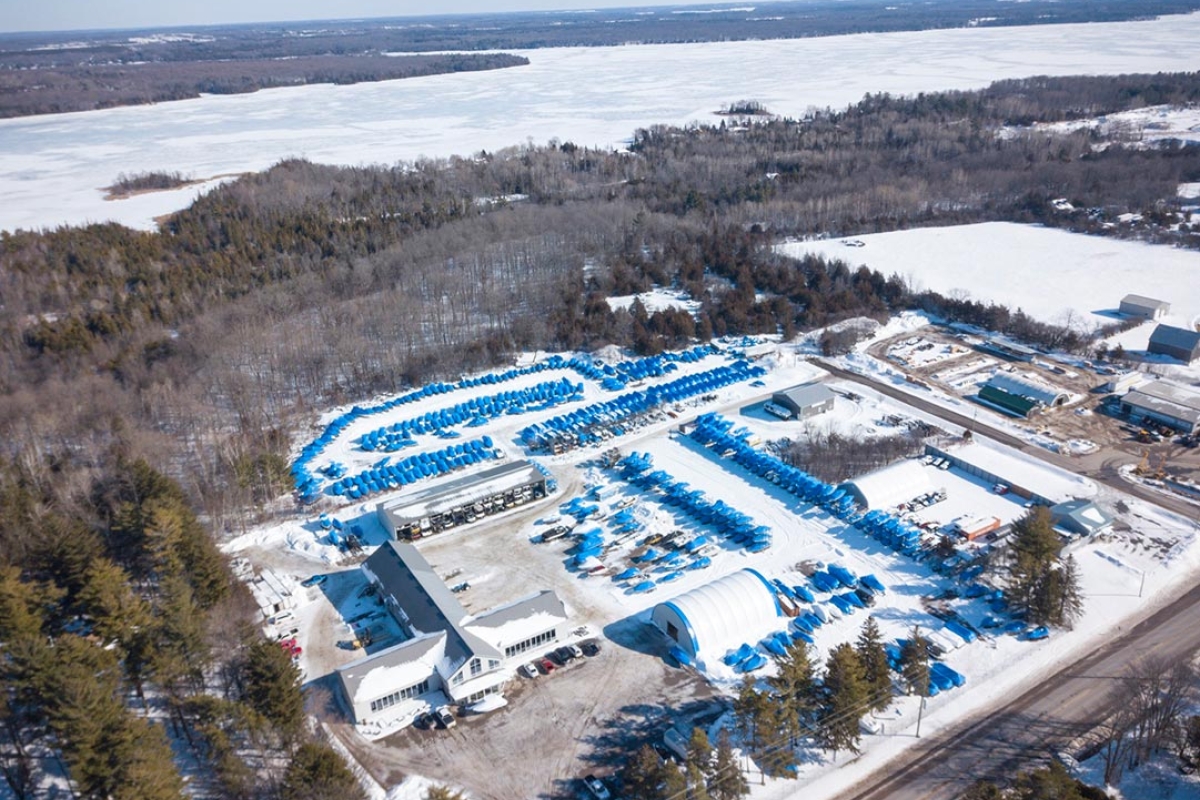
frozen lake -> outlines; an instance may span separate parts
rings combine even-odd
[[[799,116],[812,106],[844,107],[870,92],[904,93],[981,87],[997,79],[1043,74],[1118,73],[1193,70],[1199,69],[1200,13],[1141,22],[869,34],[799,40],[534,50],[521,52],[532,62],[525,67],[344,86],[320,85],[135,107],[0,121],[0,230],[113,220],[147,229],[153,217],[188,205],[199,187],[106,202],[100,189],[121,174],[155,170],[180,171],[197,179],[264,168],[290,155],[319,162],[355,165],[470,153],[556,138],[589,145],[618,146],[640,126],[716,119],[711,113],[731,101],[756,98],[777,114]]]

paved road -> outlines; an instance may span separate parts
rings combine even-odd
[[[918,748],[900,756],[841,797],[848,800],[952,800],[976,779],[1004,780],[1053,756],[1107,715],[1120,681],[1134,662],[1145,657],[1190,658],[1200,647],[1200,585],[1127,632],[1048,677],[1044,682],[1002,708],[979,715],[926,741]]]
[[[1002,707],[990,709],[922,743],[876,772],[845,795],[842,800],[952,800],[979,777],[1001,781],[1050,758],[1109,714],[1119,682],[1135,661],[1148,657],[1189,658],[1200,649],[1200,585],[1126,632],[1119,633],[1105,645],[1051,675],[1033,689]],[[1196,510],[1181,499],[1160,494],[1121,480],[1112,459],[1104,459],[1091,466],[1079,459],[1070,459],[1029,444],[1016,437],[896,387],[820,362],[820,366],[842,379],[852,381],[1061,467],[1195,519]]]
[[[1098,482],[1175,512],[1189,519],[1197,520],[1197,509],[1184,499],[1151,490],[1141,485],[1122,480],[1117,471],[1123,460],[1108,458],[1069,458],[1029,443],[1011,434],[924,398],[914,392],[846,370],[817,359],[815,364],[841,379],[857,383],[964,428],[970,429],[1014,449],[1027,453],[1048,463],[1074,473],[1084,475]]]

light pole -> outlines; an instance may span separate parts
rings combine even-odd
[[[918,719],[916,729],[916,738],[920,738],[920,728],[923,714],[926,704],[926,697],[922,696],[919,706],[918,715]]]

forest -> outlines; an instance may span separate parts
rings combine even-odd
[[[19,798],[50,777],[68,775],[78,797],[179,797],[182,766],[198,763],[212,795],[236,797],[352,796],[353,776],[305,724],[298,676],[278,645],[262,640],[252,608],[215,545],[248,525],[288,511],[290,444],[328,407],[508,363],[520,352],[624,346],[644,354],[725,335],[779,333],[787,339],[838,322],[914,308],[1003,330],[1036,343],[1087,352],[1094,332],[1048,325],[1001,306],[911,290],[904,278],[817,258],[788,259],[773,248],[784,237],[851,235],[910,227],[1005,219],[1200,248],[1200,232],[1180,222],[1176,186],[1200,180],[1200,147],[1103,141],[1090,128],[1060,135],[1027,126],[1033,121],[1085,118],[1149,105],[1198,101],[1200,74],[1009,80],[984,90],[901,97],[871,95],[845,110],[815,110],[802,119],[723,117],[713,125],[639,130],[625,151],[598,150],[563,141],[391,166],[342,168],[290,159],[217,188],[149,233],[108,225],[0,234],[0,663],[6,690],[0,710],[0,769]],[[701,304],[698,313],[612,309],[606,300],[656,286],[684,291]],[[1030,608],[1046,598],[1044,575],[1029,563]],[[1067,198],[1079,212],[1057,210],[1056,198]]]

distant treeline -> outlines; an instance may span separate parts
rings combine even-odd
[[[1200,10],[1200,0],[1139,0],[1135,3],[1106,0],[1030,0],[1018,3],[999,3],[994,0],[931,0],[917,4],[878,0],[791,0],[731,8],[598,9],[587,14],[555,12],[449,15],[406,18],[221,26],[161,30],[0,34],[0,117],[145,103],[194,97],[197,92],[225,93],[318,82],[350,83],[465,70],[490,69],[525,63],[513,56],[440,56],[445,52],[498,51],[575,46],[617,46],[635,43],[674,43],[803,38],[857,33],[1137,20]],[[440,60],[401,64],[384,60],[386,53],[428,53]]]
[[[106,188],[110,196],[119,197],[146,191],[157,191],[175,188],[188,184],[191,179],[178,171],[168,172],[153,171],[130,174],[124,173],[119,174],[115,182]]]
[[[260,89],[321,83],[346,84],[390,80],[454,72],[489,70],[529,64],[527,59],[503,53],[393,56],[377,55],[325,55],[276,60],[200,61],[159,61],[131,63],[69,65],[20,70],[0,68],[0,118],[75,111],[188,99],[205,94],[228,94],[254,92]]]
[[[211,797],[356,797],[354,780],[329,748],[305,734],[302,700],[289,656],[249,626],[258,611],[233,581],[208,535],[235,535],[289,492],[289,445],[325,408],[513,362],[519,352],[623,346],[644,355],[728,334],[795,334],[859,317],[882,318],[913,307],[1002,330],[1041,344],[1085,351],[1090,332],[1067,320],[1039,321],[993,303],[916,291],[905,278],[834,259],[785,257],[775,247],[785,237],[841,236],[925,226],[1007,219],[1200,249],[1200,232],[1182,216],[1177,185],[1200,180],[1200,147],[1175,143],[1146,146],[1103,140],[1091,129],[1062,134],[1013,124],[1108,113],[1197,98],[1200,74],[1011,80],[983,90],[900,98],[872,94],[850,109],[745,124],[639,130],[627,152],[596,150],[565,142],[383,167],[338,168],[291,160],[216,188],[152,233],[110,224],[0,235],[0,673],[10,690],[0,708],[0,774],[16,797],[34,797],[50,753],[62,758],[78,796],[157,800],[182,798],[181,762],[205,785],[190,790]],[[687,292],[699,311],[611,308],[607,299],[657,287]],[[835,443],[819,453],[847,469],[861,457]],[[172,720],[166,727],[145,725],[142,696]]]

